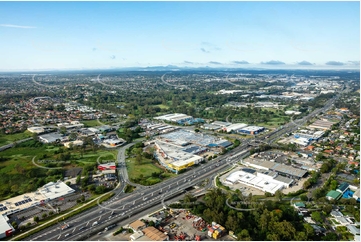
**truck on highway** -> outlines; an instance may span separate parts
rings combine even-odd
[[[70,226],[70,225],[65,223],[65,224],[61,226],[61,230],[65,230],[69,228]]]
[[[108,226],[103,230],[105,231],[109,230],[117,226],[117,224],[113,224]]]
[[[96,226],[98,223],[96,220],[92,225],[92,226]]]

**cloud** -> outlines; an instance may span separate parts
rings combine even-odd
[[[111,55],[110,58],[112,59],[116,59],[116,56],[115,55]]]
[[[37,28],[33,26],[23,26],[19,25],[5,24],[0,24],[1,27],[16,28],[30,29]]]
[[[221,65],[222,63],[214,61],[211,61],[207,63],[210,63],[208,64]]]
[[[211,46],[212,44],[208,42],[201,42],[201,45]]]
[[[195,64],[192,62],[188,61],[184,61],[185,64]]]
[[[203,42],[200,43],[201,47],[202,47],[201,50],[206,53],[210,53],[212,51],[218,51],[222,50],[221,48],[216,45],[212,43],[203,41]]]
[[[96,48],[92,48],[92,51],[96,51],[98,49]]]
[[[313,64],[307,61],[302,61],[297,63],[299,65],[313,65]]]
[[[284,62],[275,60],[270,60],[272,61],[262,62],[261,63],[261,64],[274,65],[281,65],[286,64]]]
[[[205,53],[210,53],[210,52],[203,48],[200,48],[201,51]]]
[[[344,63],[336,61],[329,61],[325,63],[327,65],[340,66],[344,65]]]
[[[360,61],[347,61],[353,65],[360,65]]]
[[[249,62],[244,60],[240,61],[233,61],[234,64],[249,64]]]

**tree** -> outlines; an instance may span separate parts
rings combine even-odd
[[[303,201],[308,201],[308,199],[307,195],[302,194],[301,196],[300,194],[300,199]]]
[[[237,235],[238,240],[243,241],[249,241],[253,239],[251,238],[247,229],[244,229],[239,233]]]
[[[314,236],[314,230],[312,226],[308,223],[304,223],[303,226],[305,230],[307,237],[309,238],[313,236]]]
[[[69,135],[69,139],[73,141],[77,139],[77,133],[73,132]]]
[[[60,126],[60,133],[62,134],[66,134],[67,130],[66,127],[62,126],[61,128]]]
[[[336,190],[336,189],[338,185],[338,184],[337,180],[332,180],[330,185],[330,189],[332,190]]]
[[[328,204],[322,207],[324,208],[322,209],[326,214],[330,214],[332,210],[332,208],[333,208],[331,204]]]
[[[18,225],[16,221],[14,221],[11,223],[15,230],[18,226]]]
[[[275,198],[279,201],[281,201],[283,197],[284,194],[281,192],[283,191],[277,190],[275,194]]]
[[[34,222],[39,222],[39,220],[40,220],[38,216],[36,216],[33,218]]]
[[[102,185],[98,186],[97,186],[95,190],[95,191],[97,194],[101,194],[105,192],[106,192],[106,187]]]
[[[324,241],[337,241],[339,240],[337,234],[332,232],[330,232],[325,235],[327,236],[323,236],[322,239]]]
[[[76,184],[79,185],[81,181],[81,174],[79,174],[76,179]]]
[[[321,223],[323,221],[321,215],[318,211],[315,211],[311,213],[311,218],[315,221],[319,223]]]

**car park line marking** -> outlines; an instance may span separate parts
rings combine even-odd
[[[57,240],[60,239],[61,235],[59,235],[59,238],[58,236]]]

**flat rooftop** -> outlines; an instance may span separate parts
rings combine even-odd
[[[228,141],[227,140],[208,135],[195,133],[181,129],[176,131],[165,134],[158,136],[158,139],[163,141],[167,141],[174,144],[179,145],[185,145],[189,143],[195,144],[201,146],[207,146],[210,144],[219,144],[223,142]]]
[[[263,160],[253,159],[249,159],[245,162],[248,163],[251,165],[254,165],[266,168],[270,170],[274,170],[274,171],[286,174],[300,178],[304,176],[307,172],[308,171],[296,168],[286,165],[274,162]]]
[[[34,192],[28,193],[4,200],[0,202],[0,207],[2,210],[2,212],[0,208],[0,215],[6,214],[10,214],[30,207],[39,205],[43,202],[47,200],[52,200],[61,197],[63,197],[76,191],[74,190],[61,181],[57,182],[51,182],[46,184]]]

